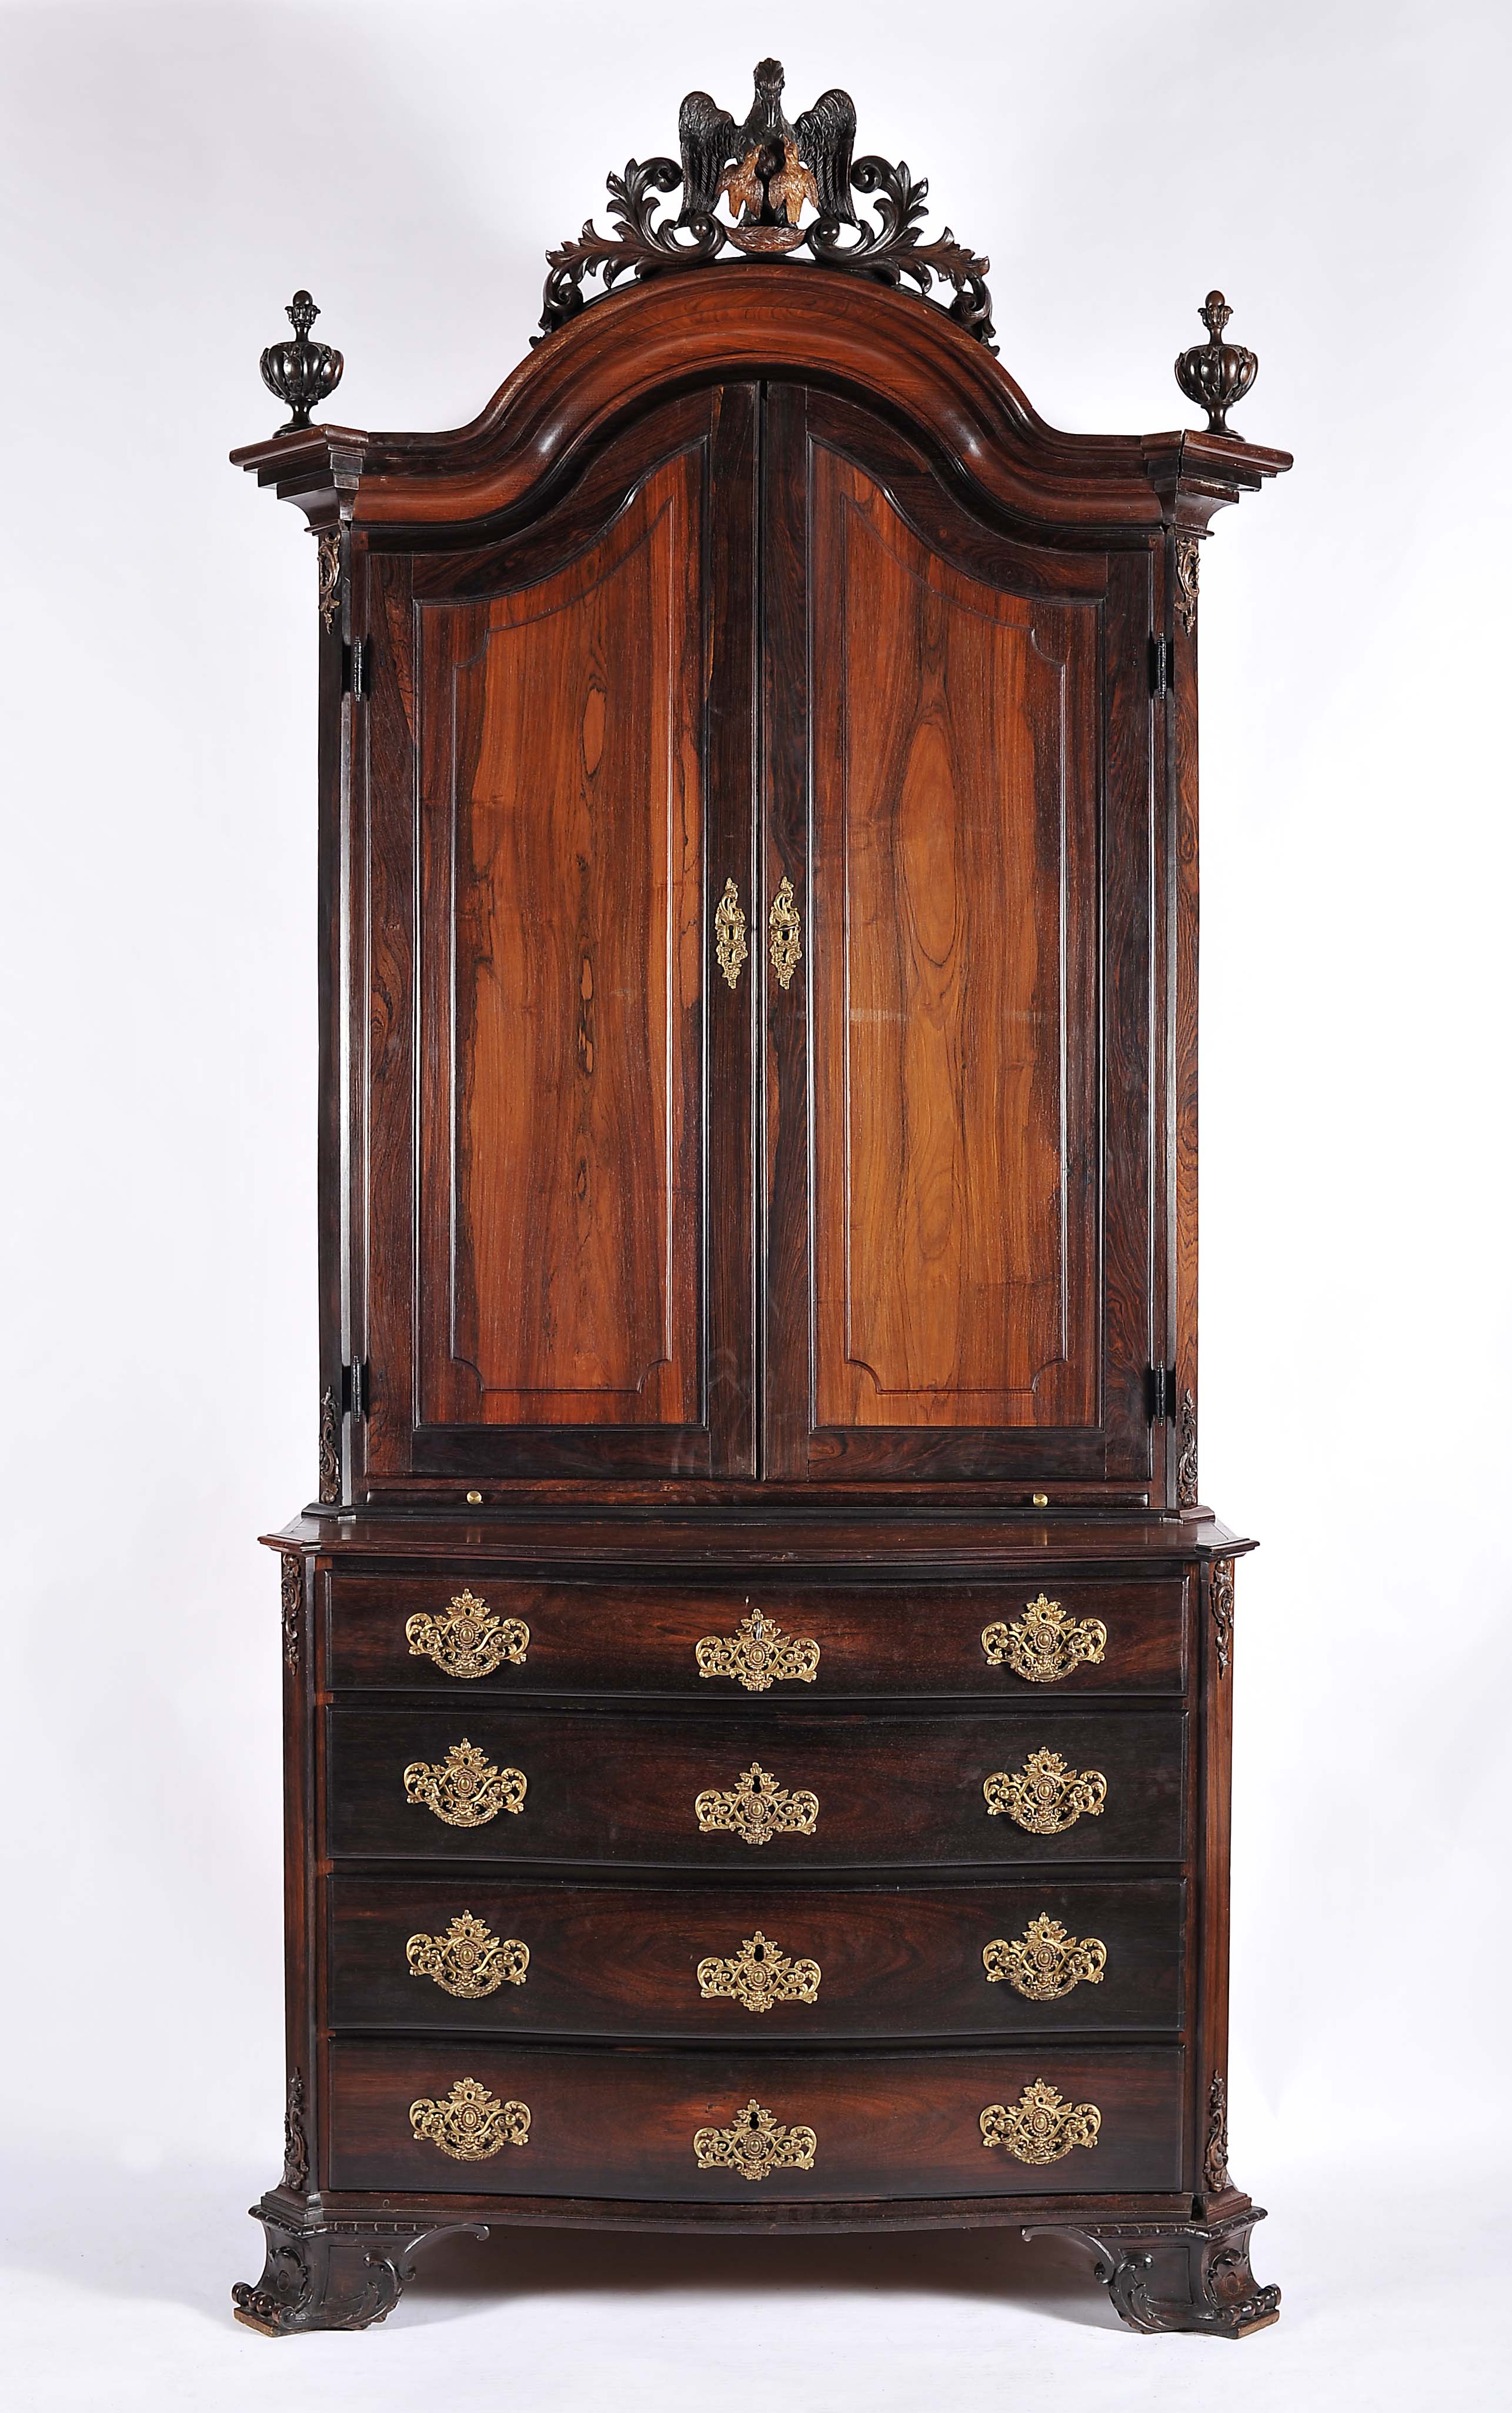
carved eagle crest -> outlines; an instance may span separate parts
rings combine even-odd
[[[850,197],[856,115],[852,100],[842,89],[831,88],[792,124],[781,111],[784,71],[778,60],[764,59],[755,67],[755,100],[744,124],[740,126],[704,91],[689,92],[681,104],[678,131],[684,194],[679,224],[692,227],[712,217],[720,200],[726,200],[737,223],[726,231],[738,247],[751,251],[793,249],[803,238],[799,218],[807,203],[824,225],[857,224]]]

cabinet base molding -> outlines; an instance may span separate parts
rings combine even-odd
[[[262,2336],[277,2338],[312,2331],[359,2331],[385,2320],[414,2274],[417,2255],[444,2235],[467,2235],[485,2240],[488,2226],[425,2214],[416,2220],[328,2219],[266,2198],[250,2213],[264,2227],[266,2248],[264,2270],[256,2284],[239,2283],[231,2289],[234,2317]]]
[[[1250,2233],[1266,2213],[1244,2198],[1236,2198],[1232,2209],[1184,2221],[1048,2222],[1025,2225],[1027,2240],[1051,2233],[1069,2235],[1088,2247],[1095,2258],[1094,2276],[1106,2287],[1115,2310],[1129,2328],[1148,2334],[1189,2332],[1237,2340],[1274,2324],[1280,2317],[1281,2289],[1255,2284],[1250,2261]]]

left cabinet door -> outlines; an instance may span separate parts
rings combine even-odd
[[[667,405],[600,453],[558,503],[524,531],[470,551],[374,553],[367,561],[368,626],[375,642],[358,789],[365,791],[364,910],[364,1180],[356,1190],[369,1384],[361,1495],[447,1494],[503,1482],[734,1476],[753,1472],[752,984],[735,912],[749,913],[753,850],[754,391],[735,387]]]

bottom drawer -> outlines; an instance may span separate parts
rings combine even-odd
[[[685,2201],[838,2199],[1171,2191],[1181,2185],[1181,2055],[1178,2050],[1141,2048],[914,2053],[596,2050],[490,2044],[461,2039],[439,2045],[338,2042],[330,2053],[331,2188]]]

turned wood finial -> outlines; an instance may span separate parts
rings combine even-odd
[[[310,330],[319,312],[309,292],[300,288],[285,310],[295,331],[294,341],[285,340],[262,350],[259,367],[264,383],[278,399],[292,409],[290,418],[275,433],[279,435],[309,427],[311,407],[328,397],[340,382],[344,369],[343,354],[327,345],[310,340]]]
[[[1208,331],[1208,342],[1181,353],[1175,363],[1175,375],[1182,392],[1208,411],[1208,433],[1227,434],[1226,413],[1247,394],[1256,378],[1258,363],[1254,353],[1242,347],[1223,343],[1222,336],[1232,313],[1223,293],[1215,289],[1208,293],[1198,314]]]

